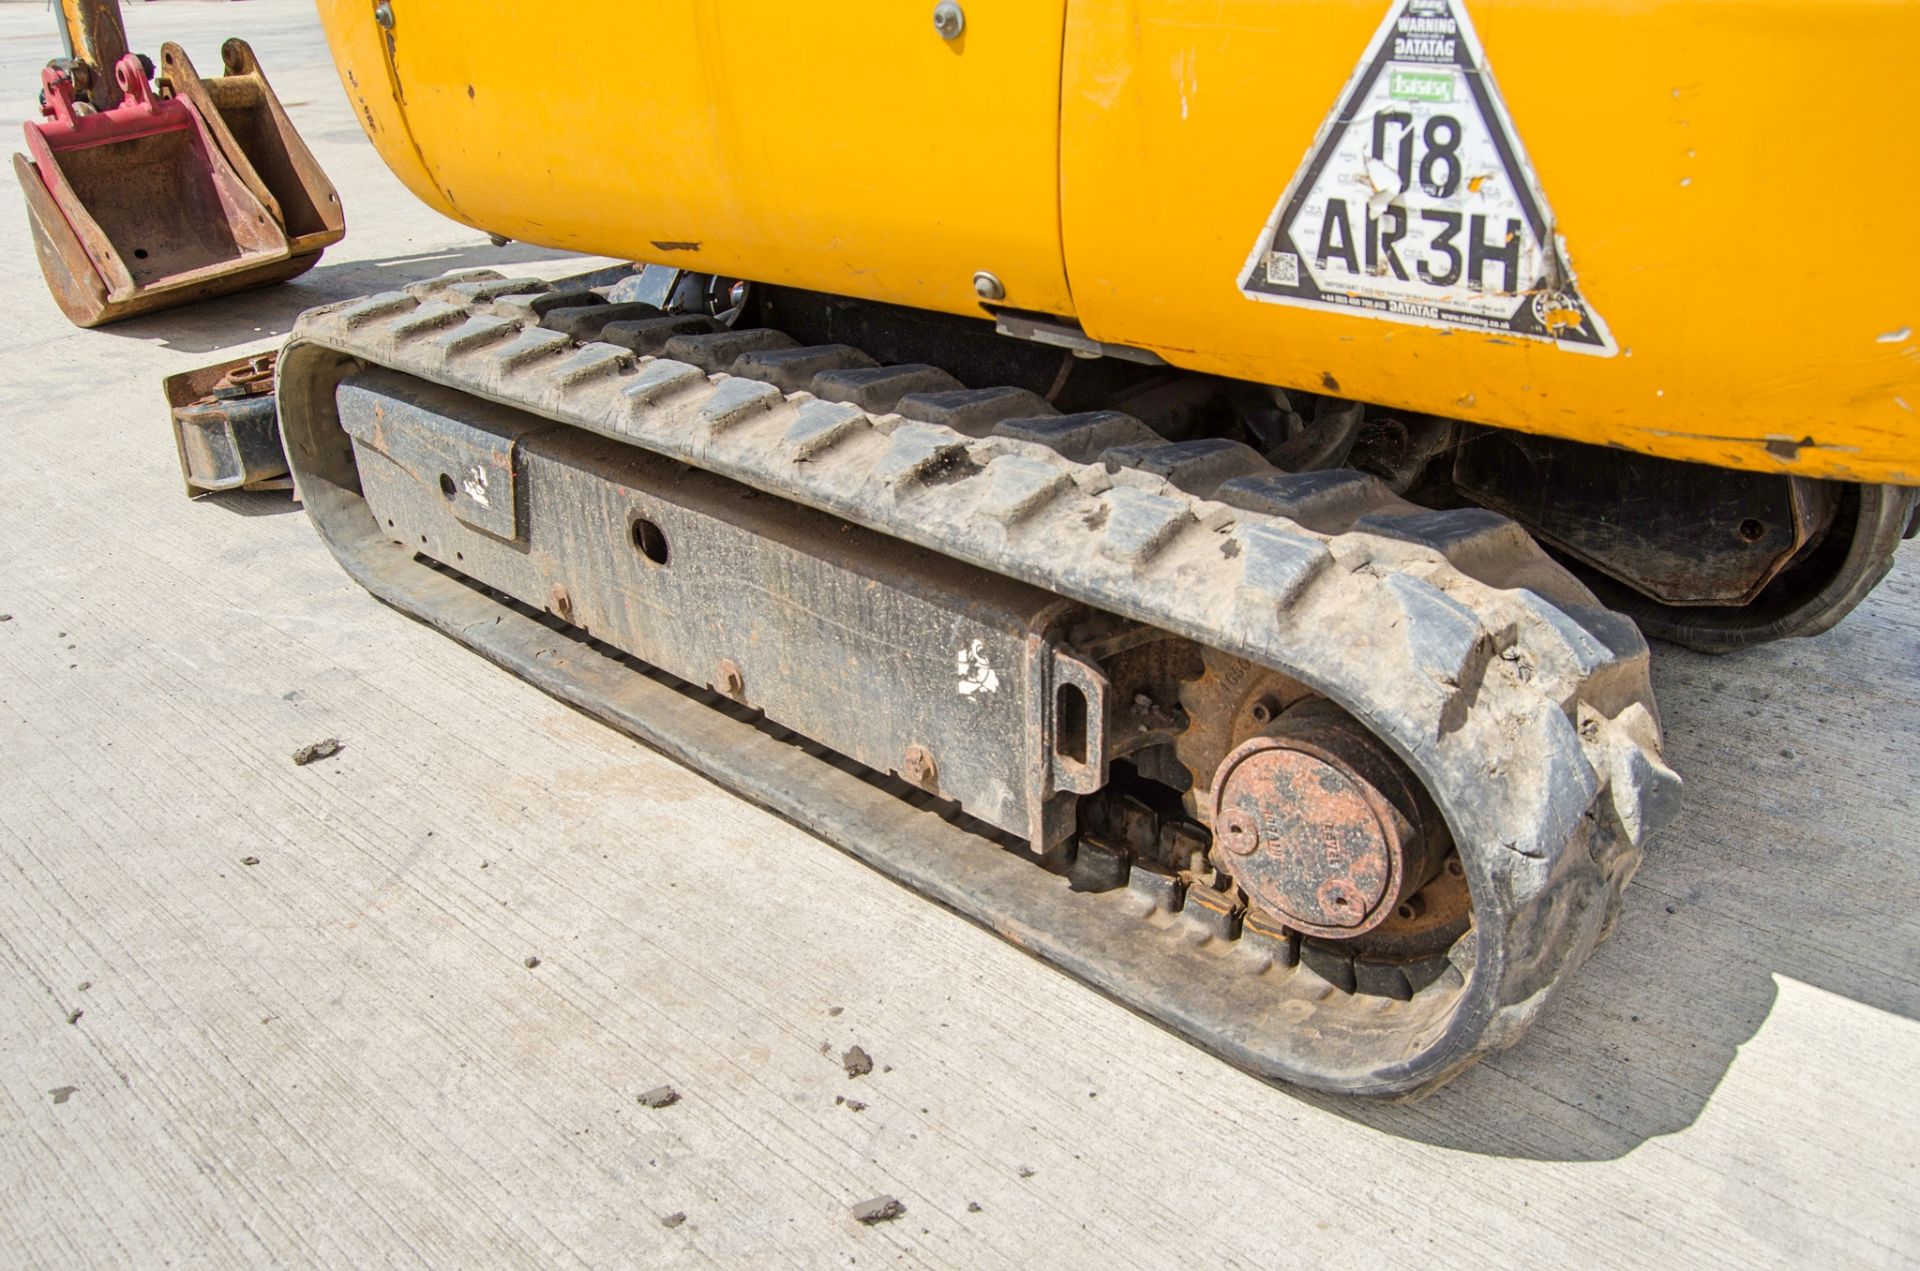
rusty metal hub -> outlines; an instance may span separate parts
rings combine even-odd
[[[1193,783],[1183,798],[1190,816],[1209,824],[1212,810],[1207,796],[1214,776],[1223,760],[1236,746],[1266,731],[1281,714],[1315,695],[1304,684],[1267,667],[1211,649],[1201,649],[1200,674],[1179,684],[1179,702],[1186,716],[1186,726],[1175,740],[1175,755]]]
[[[1304,934],[1334,938],[1355,937],[1380,925],[1434,876],[1448,848],[1444,825],[1429,797],[1401,761],[1357,721],[1323,701],[1311,701],[1283,714],[1268,731],[1241,744],[1219,765],[1210,800],[1220,862],[1255,904]]]

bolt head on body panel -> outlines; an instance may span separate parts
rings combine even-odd
[[[901,773],[902,777],[912,785],[931,792],[938,792],[938,775],[937,766],[931,753],[923,746],[915,744],[907,747],[904,764]]]

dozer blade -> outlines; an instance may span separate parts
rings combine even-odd
[[[185,489],[190,498],[210,493],[235,490],[292,489],[284,455],[272,389],[277,352],[256,354],[169,376],[163,382],[163,392],[168,403]]]
[[[25,195],[39,262],[55,300],[75,325],[90,327],[166,307],[285,280],[309,268],[315,256],[296,257],[277,217],[249,186],[196,111],[180,97],[156,97],[140,57],[129,53],[113,69],[123,97],[119,106],[103,111],[76,110],[74,81],[56,67],[42,71],[47,121],[24,124],[28,155],[15,155],[15,171]]]
[[[289,464],[323,540],[371,592],[540,686],[675,756],[1234,1062],[1265,1076],[1342,1092],[1393,1095],[1424,1091],[1517,1037],[1607,930],[1646,839],[1673,811],[1679,783],[1661,761],[1644,641],[1494,513],[1417,509],[1357,472],[1287,473],[1213,442],[1166,443],[1116,411],[1064,414],[1021,390],[932,388],[932,367],[851,365],[847,346],[802,347],[775,326],[735,328],[478,271],[305,313],[280,358],[277,389]],[[1143,763],[1173,746],[1194,778],[1185,808],[1170,773],[1145,781]],[[1243,736],[1234,720],[1278,712],[1274,726]]]

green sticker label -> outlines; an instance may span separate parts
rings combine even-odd
[[[1452,101],[1454,96],[1454,77],[1449,73],[1392,68],[1390,72],[1390,96],[1400,100],[1442,103]]]

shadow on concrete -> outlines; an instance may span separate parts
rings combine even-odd
[[[305,509],[290,490],[234,490],[202,493],[193,497],[193,502],[205,506],[217,507],[235,515],[248,518],[270,517],[300,512]]]
[[[1911,713],[1911,703],[1889,708],[1885,697],[1916,697],[1911,630],[1863,611],[1833,633],[1719,659],[1656,644],[1655,675],[1672,762],[1689,780],[1686,811],[1648,852],[1615,933],[1513,1050],[1492,1057],[1423,1102],[1395,1105],[1302,1095],[1309,1102],[1373,1129],[1466,1152],[1542,1160],[1609,1160],[1692,1125],[1775,1005],[1778,976],[1802,981],[1879,1010],[1920,1021],[1920,953],[1906,934],[1920,889],[1920,854],[1875,832],[1912,823],[1920,760],[1898,736],[1865,746],[1849,718]]]

